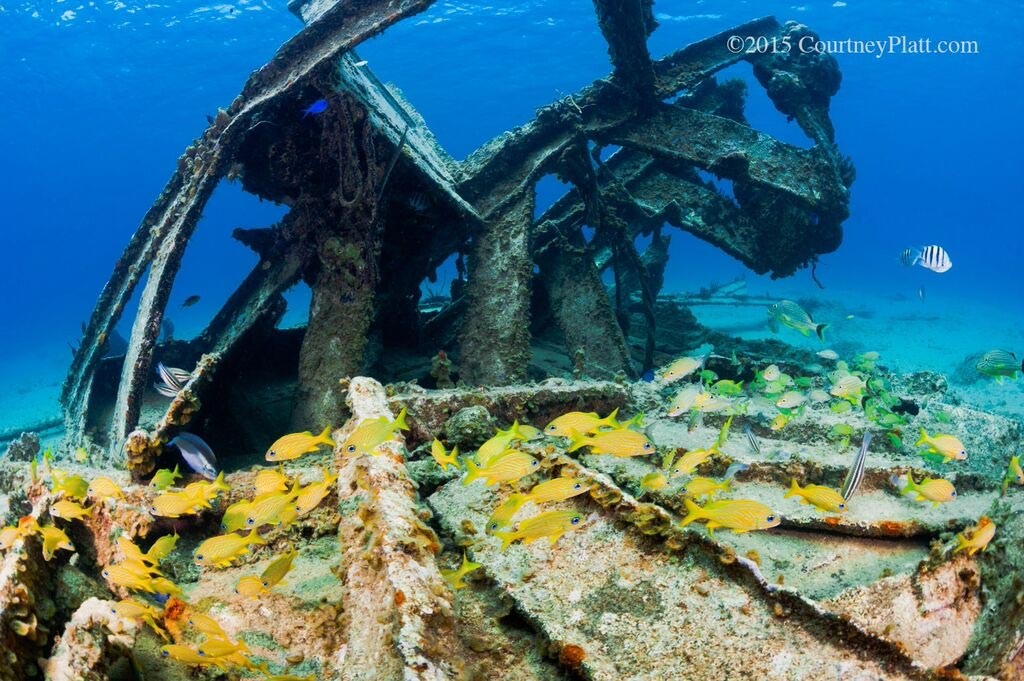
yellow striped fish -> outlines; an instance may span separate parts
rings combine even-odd
[[[237,559],[249,552],[249,546],[266,543],[264,539],[257,534],[255,528],[247,535],[232,534],[215,536],[204,541],[197,549],[195,555],[195,563],[200,566],[221,568],[229,566]]]
[[[468,485],[478,479],[483,479],[488,486],[501,482],[512,482],[539,470],[540,462],[528,453],[518,450],[510,449],[493,458],[485,467],[478,468],[472,457],[466,459],[467,471],[463,479],[463,485]]]
[[[303,488],[298,492],[295,505],[297,514],[301,516],[306,514],[317,508],[323,499],[330,493],[331,487],[338,479],[338,475],[332,475],[326,467],[322,468],[323,475],[322,479]]]
[[[684,498],[684,503],[688,513],[680,523],[684,526],[697,520],[706,520],[709,534],[713,534],[714,530],[721,527],[733,530],[734,533],[744,533],[753,530],[765,529],[777,526],[780,521],[780,517],[768,507],[758,502],[750,500],[724,500],[712,501],[701,507],[688,498]]]
[[[808,503],[824,511],[836,513],[845,512],[847,503],[840,493],[826,486],[810,484],[803,487],[799,486],[795,478],[792,478],[790,488],[783,498],[798,497],[801,503]]]
[[[522,540],[524,544],[529,544],[540,538],[547,538],[550,545],[554,545],[564,533],[581,525],[584,519],[584,515],[578,511],[568,510],[555,510],[546,512],[520,522],[518,530],[511,532],[496,532],[492,533],[502,541],[501,551],[506,550],[515,540]]]
[[[607,454],[619,457],[645,456],[656,453],[655,447],[644,434],[630,429],[619,429],[608,431],[602,431],[590,436],[576,434],[571,437],[571,443],[566,451],[572,452],[588,446],[593,454]]]
[[[533,503],[538,504],[561,501],[587,492],[590,488],[590,484],[582,478],[572,478],[562,477],[549,480],[535,485],[526,495],[527,499]]]

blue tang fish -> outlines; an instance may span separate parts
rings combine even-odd
[[[328,102],[324,99],[319,99],[314,102],[307,108],[303,110],[303,118],[304,118],[310,115],[317,115],[323,113],[328,107]]]
[[[215,479],[217,475],[216,458],[210,446],[198,436],[187,432],[183,432],[169,442],[169,446],[174,446],[178,448],[188,466],[193,470],[209,480]]]

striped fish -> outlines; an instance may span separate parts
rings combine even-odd
[[[757,439],[749,425],[744,425],[744,431],[748,441],[752,449],[757,456],[761,456],[761,450]]]
[[[158,362],[157,371],[160,377],[161,381],[154,384],[155,389],[162,395],[173,398],[177,396],[184,386],[191,379],[191,374],[184,370],[172,367],[168,367],[160,362]]]
[[[850,497],[856,492],[863,479],[867,453],[872,437],[871,432],[865,432],[862,444],[846,477],[841,488],[840,493],[844,500],[849,501]]]
[[[1018,372],[1024,372],[1024,363],[1017,359],[1016,354],[1003,350],[992,350],[984,354],[976,364],[977,371],[982,374],[1000,380],[1004,377],[1015,378]]]
[[[925,268],[937,273],[943,273],[951,269],[952,263],[948,254],[941,246],[935,245],[931,245],[918,249],[905,249],[901,254],[901,262],[906,266],[920,265]]]

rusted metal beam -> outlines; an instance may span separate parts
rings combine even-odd
[[[636,107],[622,97],[620,88],[606,80],[599,80],[576,93],[540,110],[536,119],[485,144],[462,163],[463,180],[459,184],[459,193],[475,206],[482,217],[501,209],[529,188],[542,176],[551,171],[563,151],[581,135],[592,137],[604,130],[620,126],[638,115]],[[690,45],[654,63],[656,99],[665,99],[692,88],[718,71],[743,60],[744,56],[729,52],[727,38],[735,33],[782,37],[782,28],[773,17],[748,22]]]
[[[471,384],[503,385],[525,380],[530,359],[529,308],[533,261],[529,249],[529,234],[533,219],[535,196],[532,190],[517,196],[518,200],[500,214],[492,215],[482,233],[478,236],[470,259],[467,289],[468,307],[461,338],[462,350],[460,369],[462,379]]]

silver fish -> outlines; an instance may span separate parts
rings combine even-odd
[[[208,444],[195,434],[183,432],[169,442],[169,446],[176,446],[181,453],[183,458],[190,468],[206,478],[212,480],[216,478],[218,472],[216,467],[217,463],[216,457]]]
[[[841,488],[840,494],[847,502],[856,491],[863,480],[867,453],[872,437],[871,432],[865,432],[862,444],[846,477]]]
[[[754,452],[757,456],[761,456],[761,450],[757,439],[749,425],[744,425],[744,431],[749,443]]]

